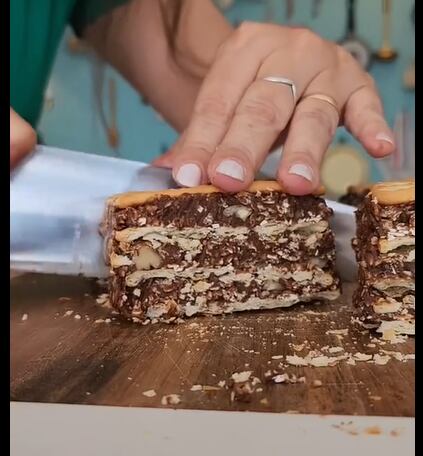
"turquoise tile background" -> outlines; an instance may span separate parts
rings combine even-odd
[[[94,102],[93,89],[93,64],[87,56],[68,53],[66,42],[71,32],[67,32],[61,44],[50,82],[51,92],[54,98],[54,106],[52,110],[45,109],[41,118],[40,131],[45,142],[50,145],[98,154],[109,155],[113,154],[100,123]],[[149,161],[175,141],[176,134],[171,128],[161,121],[159,116],[150,108],[141,102],[141,98],[112,68],[106,68],[106,81],[112,75],[117,81],[118,107],[117,118],[121,139],[119,151],[120,156],[133,160]],[[403,88],[402,79],[403,73],[412,60],[415,51],[414,34],[411,17],[414,0],[393,0],[392,45],[400,52],[397,60],[392,63],[373,63],[370,71],[376,80],[383,99],[387,117],[392,126],[396,113],[402,109],[406,109],[414,116],[414,92],[408,92]],[[335,41],[342,39],[345,33],[346,13],[346,2],[341,0],[323,0],[321,13],[318,18],[312,20],[311,13],[312,0],[295,0],[295,10],[291,23],[300,24],[311,28],[326,38]],[[359,0],[357,4],[356,23],[357,35],[374,50],[380,46],[382,21],[381,8],[381,0]],[[285,17],[285,1],[236,0],[234,5],[225,13],[232,22],[247,20],[264,21],[271,7],[274,14],[273,21],[287,24]],[[349,142],[356,143],[343,129],[339,129],[335,140],[342,138]],[[377,180],[378,174],[376,167],[372,163],[372,177]]]

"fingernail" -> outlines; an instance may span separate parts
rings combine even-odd
[[[179,184],[185,187],[192,187],[200,185],[201,181],[202,173],[200,168],[197,164],[189,163],[181,166],[178,170],[176,174],[175,179]]]
[[[393,139],[388,135],[387,134],[382,132],[383,133],[378,133],[376,136],[376,140],[386,141],[387,142],[393,145],[394,143]]]
[[[244,167],[237,162],[229,159],[230,160],[223,160],[217,167],[215,171],[219,173],[237,180],[241,182],[245,180],[245,172]]]
[[[289,168],[289,174],[292,174],[300,176],[309,181],[312,182],[313,178],[313,173],[312,169],[308,166],[304,164],[295,164]]]

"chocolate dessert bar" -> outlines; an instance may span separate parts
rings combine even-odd
[[[368,328],[378,328],[382,332],[387,328],[399,333],[414,334],[415,296],[415,185],[413,181],[383,183],[374,185],[356,212],[357,232],[353,244],[359,266],[359,285],[353,299],[359,321]]]
[[[106,240],[106,258],[111,270],[110,283],[110,302],[125,317],[138,321],[158,319],[169,320],[196,314],[219,314],[247,310],[288,307],[299,302],[336,299],[340,292],[340,282],[334,271],[335,257],[334,237],[328,222],[332,213],[323,199],[316,195],[296,197],[287,195],[275,181],[257,181],[247,191],[234,194],[223,193],[213,186],[201,186],[196,188],[121,194],[109,200],[103,229]]]

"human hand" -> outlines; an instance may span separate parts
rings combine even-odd
[[[284,27],[271,24],[243,23],[222,45],[202,85],[188,127],[172,149],[153,163],[158,166],[172,167],[175,180],[181,185],[189,187],[210,182],[226,191],[242,191],[250,185],[273,145],[282,138],[284,142],[283,156],[277,172],[277,178],[290,194],[300,195],[310,193],[319,186],[319,169],[325,153],[333,138],[337,126],[343,124],[374,158],[380,158],[392,153],[395,147],[392,133],[384,118],[382,104],[372,79],[343,48],[320,37],[307,29]],[[266,81],[270,77],[283,78],[293,81],[296,89],[295,97],[291,85]]]
[[[31,153],[36,144],[37,138],[36,134],[33,128],[10,107],[10,167],[11,171],[27,154]]]

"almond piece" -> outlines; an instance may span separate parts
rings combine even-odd
[[[158,253],[154,249],[147,245],[142,245],[138,250],[137,255],[133,255],[133,261],[135,264],[137,270],[143,270],[156,269],[160,267],[162,260]]]

